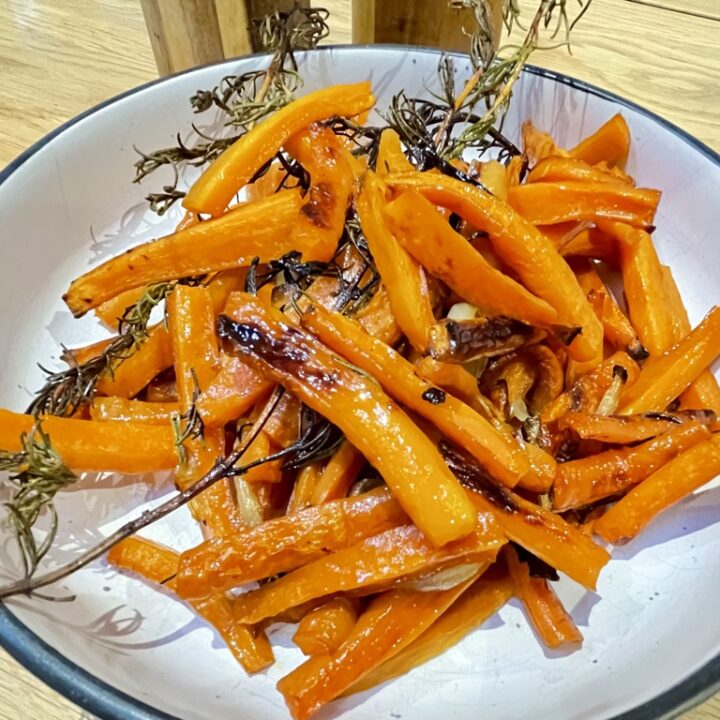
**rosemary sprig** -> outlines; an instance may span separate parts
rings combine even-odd
[[[4,504],[8,512],[7,520],[13,528],[21,559],[25,578],[31,577],[52,545],[57,534],[58,520],[54,504],[55,494],[75,482],[78,478],[64,463],[53,447],[49,438],[38,421],[29,433],[21,437],[22,451],[15,453],[0,451],[0,470],[9,473],[6,483],[15,489],[12,498]],[[34,527],[37,521],[46,511],[50,517],[49,529],[43,541],[38,544],[34,532]]]

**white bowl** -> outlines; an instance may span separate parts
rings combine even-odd
[[[514,601],[456,647],[404,677],[336,703],[320,717],[379,718],[515,720],[532,716],[535,720],[667,717],[710,694],[720,679],[720,624],[717,619],[717,599],[720,595],[720,533],[713,523],[720,518],[720,489],[703,490],[660,517],[638,540],[615,552],[594,595],[563,579],[558,590],[586,638],[582,649],[570,655],[542,649]],[[102,332],[93,320],[73,321],[59,299],[69,280],[102,258],[172,229],[180,210],[159,219],[148,211],[142,196],[163,183],[153,176],[142,186],[132,185],[134,145],[147,150],[171,144],[177,131],[188,132],[194,119],[187,99],[199,88],[209,88],[229,73],[246,71],[266,62],[261,56],[201,68],[146,85],[88,111],[38,142],[0,174],[2,297],[0,405],[20,410],[43,379],[35,363],[58,355],[59,344],[81,344]],[[283,719],[289,717],[274,683],[300,660],[286,627],[272,631],[278,662],[266,673],[247,677],[211,630],[180,603],[98,562],[51,589],[57,595],[76,594],[72,603],[14,599],[0,606],[0,643],[44,681],[102,718]],[[628,171],[643,185],[663,190],[655,236],[662,261],[672,266],[694,322],[719,298],[720,157],[684,132],[630,102],[566,77],[529,67],[518,84],[505,128],[514,136],[525,117],[553,133],[562,146],[571,146],[619,110],[627,118],[633,139]],[[343,47],[310,52],[300,58],[306,91],[335,83],[371,79],[382,109],[400,89],[416,96],[435,84],[438,52],[394,47]],[[64,494],[58,503],[62,527],[53,561],[64,560],[171,491],[167,486],[87,479],[80,488]],[[181,549],[200,537],[183,510],[153,526],[149,535]],[[461,76],[467,77],[467,59],[457,56]]]

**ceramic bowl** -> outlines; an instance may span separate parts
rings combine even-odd
[[[720,625],[716,614],[720,591],[720,488],[710,486],[658,518],[639,539],[616,551],[594,594],[563,578],[558,591],[586,638],[582,648],[571,655],[542,649],[515,601],[442,656],[376,689],[337,702],[318,717],[484,720],[588,720],[667,717],[709,695],[720,679]],[[171,230],[179,218],[179,208],[160,219],[149,212],[142,197],[165,181],[155,176],[141,186],[132,184],[135,147],[153,149],[171,144],[177,132],[189,134],[194,117],[187,99],[199,88],[210,88],[226,74],[254,69],[267,61],[262,57],[249,57],[186,72],[139,88],[88,111],[38,142],[0,174],[0,215],[2,219],[0,312],[0,406],[22,410],[43,378],[34,363],[58,356],[60,343],[71,346],[103,334],[94,320],[73,321],[60,298],[70,279],[110,255]],[[289,717],[274,683],[301,660],[286,626],[271,629],[278,662],[269,671],[248,678],[211,630],[184,605],[99,561],[51,589],[55,596],[75,595],[73,602],[14,599],[0,606],[0,643],[43,680],[99,717],[120,719],[283,720]],[[515,138],[524,118],[552,132],[562,146],[571,146],[619,110],[627,118],[633,139],[628,168],[639,184],[663,190],[655,237],[662,261],[671,265],[694,323],[720,298],[720,202],[720,157],[687,134],[640,107],[594,87],[543,70],[528,68],[519,80],[505,128]],[[438,51],[346,46],[310,52],[300,58],[306,91],[341,82],[371,79],[382,109],[400,89],[417,96],[435,85]],[[132,482],[108,476],[86,478],[58,501],[62,529],[51,562],[66,560],[171,492],[167,483],[151,477]],[[181,549],[196,542],[200,535],[183,510],[154,525],[146,535]],[[460,80],[468,75],[467,58],[457,57]]]

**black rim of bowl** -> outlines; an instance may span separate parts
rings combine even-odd
[[[76,704],[103,720],[181,720],[132,697],[101,680],[69,660],[49,645],[20,621],[0,601],[0,645],[14,658],[38,678]],[[720,688],[720,654],[687,678],[654,698],[607,720],[657,720],[671,718],[705,700]],[[530,65],[525,67],[524,72],[546,78],[635,111],[651,119],[680,138],[719,167],[720,155],[686,131],[643,107],[616,94],[560,73]],[[179,76],[193,73],[208,67],[227,64],[251,57],[262,57],[261,53],[251,56],[225,60],[194,68],[148,82],[100,103],[66,122],[40,139],[0,171],[0,184],[6,182],[17,169],[49,142],[80,121],[126,97]],[[438,49],[387,44],[383,45],[349,45],[326,46],[310,52],[351,52],[357,49],[392,49],[425,54],[441,55]]]

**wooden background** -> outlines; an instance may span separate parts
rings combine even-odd
[[[64,121],[103,100],[158,76],[138,0],[0,0],[0,166],[5,165],[32,143]],[[558,49],[535,55],[532,62],[590,81],[640,103],[689,131],[718,151],[720,146],[720,0],[596,0],[573,36],[574,57]],[[0,650],[0,720],[78,720],[90,717],[44,685]],[[322,4],[331,10],[332,35],[327,42],[349,42],[349,0],[327,0]],[[683,720],[720,720],[720,695],[685,715]]]

